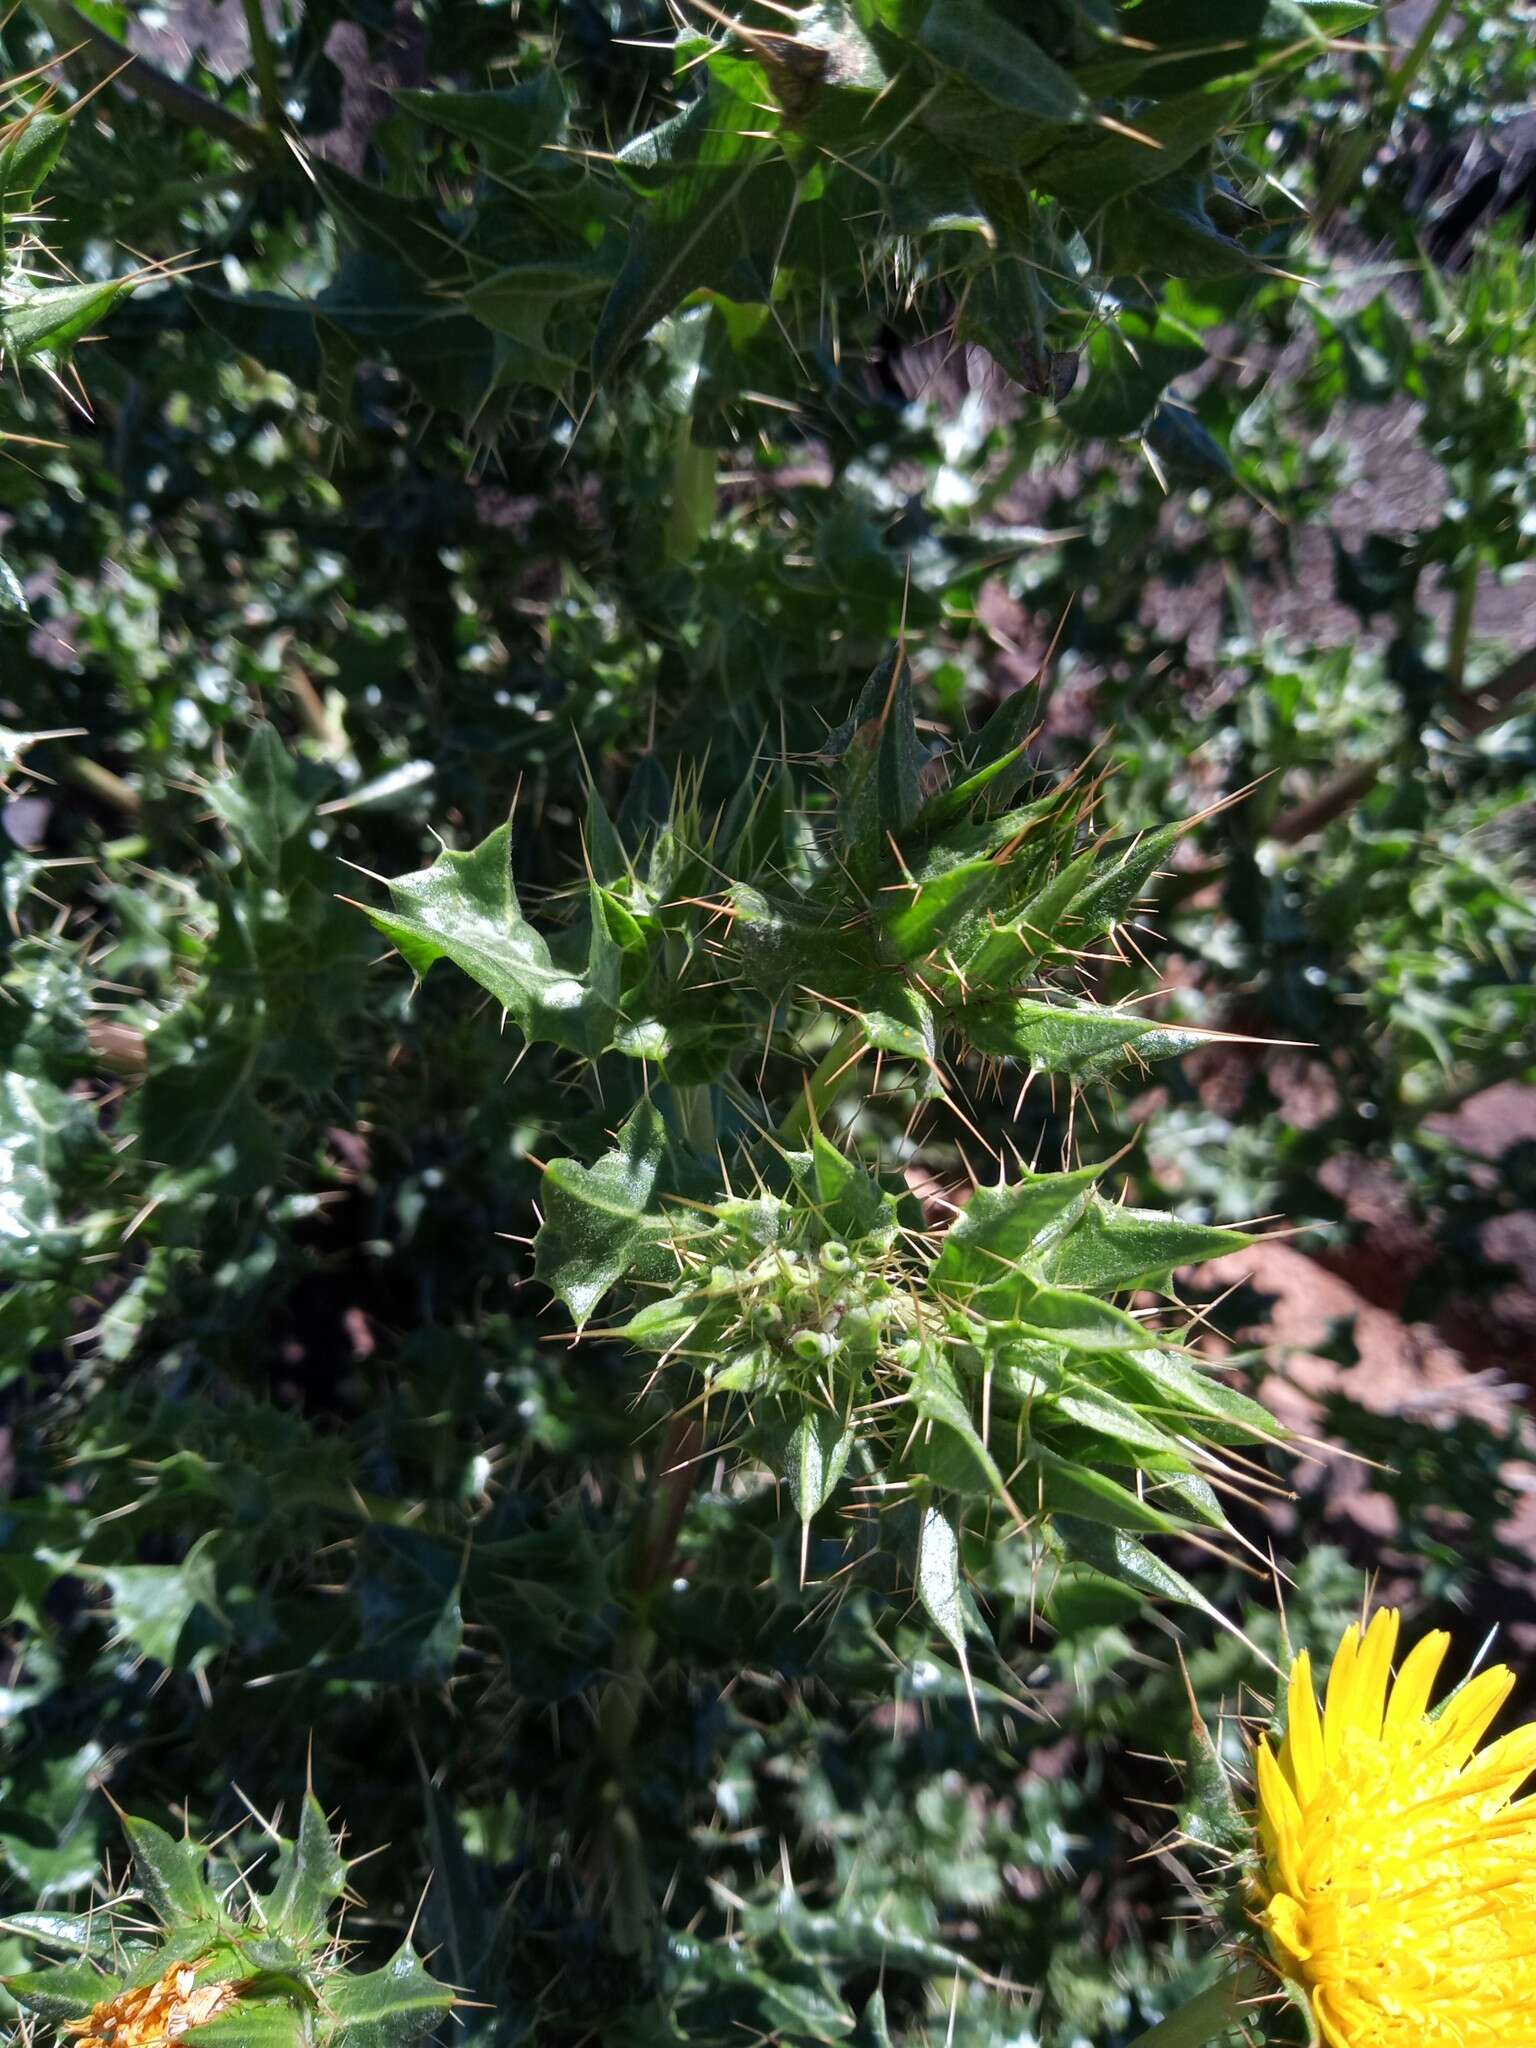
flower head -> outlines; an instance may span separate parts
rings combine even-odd
[[[197,1982],[197,1963],[177,1963],[151,1984],[123,1991],[94,2007],[88,2018],[66,2023],[62,2032],[79,2037],[70,2048],[161,2048],[228,2010],[238,1996],[238,1987],[230,1981]]]
[[[1281,1970],[1305,1991],[1328,2048],[1536,2048],[1536,1797],[1516,1797],[1536,1767],[1536,1724],[1477,1748],[1516,1682],[1505,1666],[1483,1670],[1432,1711],[1428,1702],[1450,1640],[1441,1632],[1418,1641],[1392,1679],[1400,1616],[1390,1609],[1346,1631],[1335,1658],[1320,1715],[1307,1652],[1297,1657],[1289,1679],[1288,1732],[1277,1756],[1263,1740],[1257,1754],[1264,1929]]]

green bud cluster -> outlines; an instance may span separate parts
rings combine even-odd
[[[969,1059],[1063,1077],[1073,1089],[1192,1045],[1200,1035],[1074,999],[1069,984],[1084,951],[1109,944],[1176,842],[1178,826],[1115,844],[1088,837],[1092,790],[1071,782],[1032,796],[1023,697],[943,755],[919,728],[905,651],[897,649],[823,748],[830,794],[781,765],[706,827],[687,782],[644,824],[628,802],[616,827],[592,793],[582,908],[562,930],[541,934],[524,919],[510,875],[510,830],[391,884],[392,909],[371,914],[419,974],[446,956],[492,993],[524,1036],[563,1047],[622,1080],[624,1055],[639,1064],[636,1102],[609,1152],[590,1165],[559,1157],[546,1166],[535,1269],[582,1327],[615,1288],[631,1310],[614,1332],[689,1378],[707,1413],[785,1482],[803,1526],[827,1507],[854,1457],[885,1531],[907,1546],[917,1593],[962,1658],[971,1615],[955,1592],[969,1532],[1004,1518],[1040,1524],[1060,1598],[1096,1598],[1098,1578],[1178,1600],[1200,1598],[1141,1538],[1227,1525],[1218,1489],[1241,1484],[1242,1450],[1277,1436],[1270,1417],[1208,1373],[1179,1336],[1116,1301],[1249,1240],[1104,1200],[1092,1167],[980,1189],[939,1242],[903,1184],[887,1184],[823,1135],[843,1095],[861,1088],[863,1055],[877,1056],[885,1095],[951,1098]],[[798,1063],[807,1042],[826,1048],[809,1078]]]

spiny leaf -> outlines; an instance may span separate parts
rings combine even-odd
[[[328,1980],[327,1997],[330,2021],[328,2048],[404,2048],[435,2028],[454,2005],[454,1992],[431,1977],[409,1947],[404,1945],[386,1967],[367,1974],[343,1973]]]
[[[1102,1079],[1130,1063],[1180,1056],[1204,1043],[1203,1034],[1160,1024],[1131,1012],[1099,1006],[1018,997],[965,1008],[956,1020],[968,1041],[981,1053],[1024,1061],[1032,1072],[1060,1074],[1076,1080]]]
[[[542,1189],[544,1220],[536,1239],[536,1273],[564,1302],[580,1328],[605,1293],[649,1252],[648,1266],[658,1265],[655,1256],[678,1226],[677,1212],[662,1209],[663,1170],[673,1155],[666,1127],[648,1098],[643,1099],[620,1129],[618,1147],[589,1167],[567,1158],[550,1162]],[[663,1253],[660,1278],[668,1262]]]
[[[168,1930],[183,1927],[186,1923],[219,1919],[219,1903],[204,1874],[206,1852],[198,1842],[175,1839],[149,1820],[124,1815],[122,1825],[129,1840],[137,1883],[147,1905]]]
[[[917,1543],[916,1588],[925,1612],[953,1647],[963,1667],[966,1663],[966,1619],[963,1601],[959,1545],[955,1529],[940,1508],[929,1504],[922,1509]]]
[[[1060,1456],[1038,1441],[1030,1452],[1030,1466],[1040,1505],[1053,1513],[1066,1513],[1117,1529],[1169,1534],[1180,1526],[1175,1519],[1107,1474],[1080,1462]]]
[[[1013,20],[985,0],[933,0],[923,19],[917,40],[924,49],[990,100],[1014,114],[1039,121],[1070,123],[1083,119],[1089,106],[1079,86]]]
[[[448,958],[495,997],[529,1040],[551,1042],[591,1056],[605,1049],[612,1041],[619,995],[619,949],[610,936],[596,889],[590,895],[590,933],[583,973],[556,964],[549,943],[523,918],[511,873],[511,823],[500,826],[472,851],[445,850],[430,869],[389,882],[394,911],[368,911],[371,920],[393,942],[419,978],[439,959]]]
[[[921,777],[925,751],[917,735],[910,668],[903,646],[872,674],[860,698],[841,755],[838,825],[844,860],[857,886],[872,892],[890,860],[890,846],[918,816],[922,802]]]
[[[60,156],[71,117],[36,110],[16,123],[11,138],[0,152],[0,201],[9,212],[29,206],[45,180],[50,176]]]
[[[713,287],[739,303],[765,299],[771,290],[775,250],[794,202],[795,176],[775,145],[761,134],[765,114],[712,78],[709,90],[685,112],[621,152],[620,161],[646,186],[650,198],[632,226],[624,265],[609,294],[597,326],[592,353],[593,377],[602,381],[645,334],[695,290]]]
[[[1182,1574],[1159,1558],[1129,1532],[1070,1515],[1057,1515],[1052,1526],[1069,1556],[1080,1560],[1147,1597],[1191,1606],[1243,1641],[1242,1631],[1228,1619]]]
[[[122,1987],[123,1979],[107,1975],[85,1963],[10,1975],[0,1980],[11,1997],[26,2010],[57,2026],[87,2017],[98,2002],[112,1998]]]
[[[938,1442],[962,1453],[959,1463],[950,1457],[934,1464],[932,1437],[921,1438],[912,1455],[941,1483],[967,1491],[984,1491],[1007,1503],[1009,1496],[1003,1475],[977,1428],[952,1365],[942,1354],[925,1348],[915,1367],[907,1398],[919,1417],[942,1433]]]
[[[347,1867],[316,1797],[311,1791],[304,1797],[296,1839],[284,1842],[278,1857],[276,1882],[264,1906],[269,1922],[300,1946],[323,1934],[331,1911],[345,1886]]]
[[[24,299],[0,309],[0,356],[14,363],[42,353],[61,356],[108,312],[119,296],[132,288],[133,280],[122,278],[99,283],[46,287],[31,291]]]
[[[1052,1286],[1112,1294],[1150,1285],[1166,1291],[1172,1270],[1250,1248],[1255,1240],[1244,1232],[1191,1223],[1169,1214],[1108,1203],[1094,1190],[1064,1230],[1039,1252],[1035,1268]]]
[[[200,1645],[184,1667],[178,1664],[180,1645],[188,1624],[198,1609],[217,1619],[219,1612],[216,1571],[217,1534],[211,1530],[198,1539],[178,1565],[97,1566],[94,1571],[112,1594],[112,1618],[116,1639],[129,1643],[141,1654],[169,1667],[197,1669],[215,1654],[215,1643]]]
[[[950,1228],[929,1279],[935,1288],[965,1294],[1001,1284],[1051,1233],[1061,1231],[1075,1215],[1104,1167],[1099,1165],[1057,1174],[1027,1174],[1007,1185],[978,1188]]]
[[[837,1414],[814,1402],[808,1402],[787,1436],[782,1463],[796,1513],[802,1522],[809,1522],[829,1500],[842,1476],[857,1435]]]

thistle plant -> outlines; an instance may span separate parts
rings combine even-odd
[[[696,781],[652,785],[647,762],[615,821],[590,791],[583,876],[560,924],[532,925],[512,880],[512,826],[390,884],[391,907],[369,913],[419,975],[446,957],[492,994],[522,1039],[563,1047],[609,1111],[630,1100],[605,1155],[546,1162],[534,1267],[582,1332],[610,1298],[621,1312],[601,1327],[645,1355],[635,1389],[667,1374],[676,1402],[782,1479],[803,1531],[832,1503],[847,1508],[853,1542],[892,1553],[963,1668],[981,1617],[965,1587],[965,1546],[990,1527],[1030,1532],[1047,1600],[1106,1573],[1148,1596],[1208,1604],[1144,1539],[1228,1528],[1221,1492],[1243,1486],[1252,1453],[1277,1439],[1273,1419],[1194,1356],[1179,1319],[1131,1305],[1133,1295],[1170,1296],[1173,1270],[1249,1244],[1247,1237],[1109,1199],[1110,1163],[1016,1170],[980,1187],[937,1229],[898,1172],[901,1139],[879,1140],[931,1106],[972,1132],[968,1088],[1084,1085],[1182,1052],[1202,1035],[1081,998],[1081,965],[1122,930],[1183,827],[1114,843],[1091,836],[1092,782],[1030,789],[1028,698],[1014,698],[947,754],[920,736],[905,650],[896,650],[813,762],[769,764],[717,817],[704,818]]]
[[[122,1816],[132,1858],[132,1883],[104,1905],[84,1914],[37,1911],[8,1918],[3,1928],[60,1957],[53,1965],[4,1979],[10,1997],[79,2048],[158,2048],[192,2031],[210,2048],[402,2048],[435,2029],[454,2004],[454,1992],[431,1977],[407,1941],[383,1968],[353,1971],[332,1912],[347,1895],[348,1863],[312,1791],[305,1796],[294,1839],[277,1838],[271,1886],[258,1892],[249,1867],[228,1869],[215,1881],[211,1852],[195,1841],[174,1838],[146,1819]]]

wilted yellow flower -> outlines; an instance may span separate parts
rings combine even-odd
[[[88,2018],[66,2023],[63,2032],[79,2037],[75,2048],[160,2048],[229,2009],[238,1995],[238,1986],[228,1980],[197,1984],[197,1963],[181,1963],[169,1968],[154,1984],[124,1991],[113,1998],[96,2004]]]
[[[1400,1615],[1379,1611],[1364,1634],[1352,1625],[1339,1646],[1319,1715],[1308,1654],[1297,1657],[1289,1680],[1288,1731],[1277,1757],[1262,1740],[1256,1760],[1264,1856],[1262,1921],[1281,1971],[1304,1989],[1330,2048],[1536,2048],[1536,1797],[1515,1797],[1536,1767],[1536,1725],[1525,1726],[1476,1751],[1516,1682],[1508,1668],[1495,1666],[1470,1679],[1437,1710],[1429,1711],[1429,1698],[1450,1640],[1439,1632],[1415,1644],[1391,1682]]]

